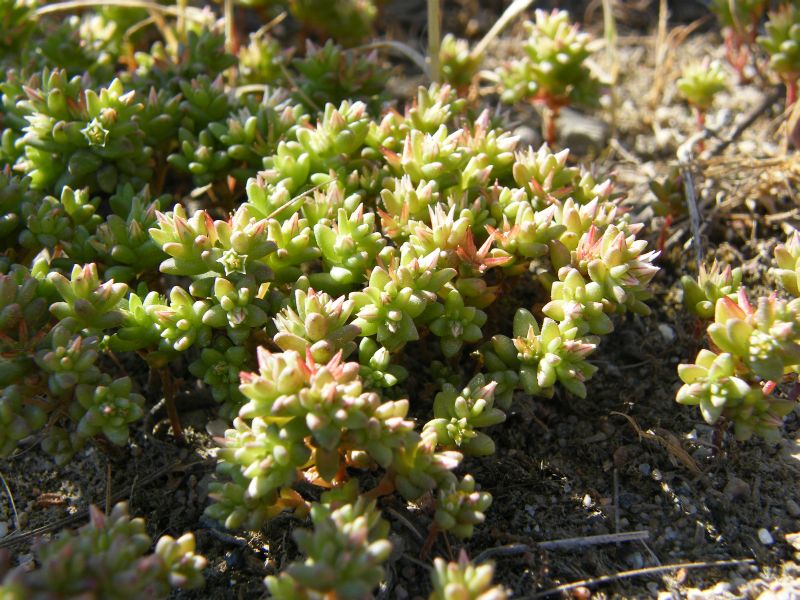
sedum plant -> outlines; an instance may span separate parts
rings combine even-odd
[[[706,269],[705,265],[700,265],[699,276],[697,280],[688,275],[681,278],[684,295],[684,304],[689,311],[701,318],[707,320],[713,320],[716,302],[725,296],[736,300],[742,281],[742,270],[738,267],[734,268],[714,261],[710,269]]]
[[[534,22],[525,22],[528,38],[524,45],[525,57],[512,63],[499,74],[504,88],[502,99],[507,102],[515,102],[523,98],[542,103],[546,108],[545,138],[551,146],[555,141],[555,121],[561,107],[571,104],[596,104],[599,96],[599,84],[585,63],[590,54],[588,47],[590,36],[579,29],[578,25],[571,23],[567,11],[555,10],[549,13],[543,10],[536,10]]]
[[[786,86],[786,108],[791,107],[797,99],[798,79],[800,75],[800,20],[800,7],[792,3],[782,3],[777,10],[771,13],[765,27],[765,34],[759,37],[757,41],[770,57],[769,64],[771,69],[782,79]]]
[[[452,384],[444,383],[442,391],[435,396],[433,412],[434,418],[426,423],[425,429],[435,431],[438,445],[448,449],[460,450],[467,455],[492,455],[495,449],[494,443],[489,436],[476,430],[501,423],[505,420],[505,414],[499,409],[494,407],[494,390],[497,384],[493,381],[487,383],[483,375],[476,375],[460,393]]]
[[[483,521],[492,499],[461,466],[464,456],[489,456],[495,449],[489,428],[502,422],[514,396],[555,396],[559,387],[581,396],[595,368],[588,361],[600,335],[611,333],[617,314],[646,312],[654,256],[637,237],[640,230],[620,208],[611,182],[571,163],[567,152],[518,149],[518,138],[498,126],[501,116],[472,109],[449,84],[421,88],[407,107],[382,111],[389,73],[362,49],[310,48],[304,57],[278,65],[276,47],[263,39],[233,56],[224,50],[225,38],[208,24],[210,13],[188,7],[172,38],[153,43],[145,13],[117,19],[112,8],[59,23],[40,17],[32,34],[52,33],[25,65],[14,62],[0,88],[0,244],[0,452],[7,456],[40,431],[43,447],[62,464],[93,440],[101,450],[123,443],[148,406],[117,366],[148,370],[157,380],[176,436],[182,429],[173,394],[182,387],[205,390],[219,405],[209,411],[229,422],[216,441],[217,476],[210,488],[209,515],[230,528],[258,529],[285,512],[310,519],[314,530],[297,536],[303,558],[266,583],[275,597],[365,597],[380,583],[389,550],[379,497],[395,493],[429,513],[434,528],[465,540]],[[290,6],[355,39],[373,4],[298,2]],[[440,588],[457,597],[495,597],[484,568],[443,570]],[[172,566],[171,581],[193,583],[198,565],[187,538],[159,543],[159,559]],[[583,37],[558,14],[540,16],[556,29],[531,51],[571,39],[569,72],[584,73]],[[563,73],[538,81],[539,100],[577,101],[594,83],[566,83]],[[545,316],[525,312],[505,331],[506,292],[528,281],[535,291],[531,301]],[[447,40],[442,51],[456,86],[469,81],[476,64],[460,42]],[[119,593],[158,597],[150,589],[149,560],[134,559],[140,579]],[[273,76],[284,86],[293,74],[293,90],[261,88]],[[62,52],[65,65],[30,80]],[[356,494],[368,479],[378,484],[369,493]],[[169,10],[159,31],[172,32]],[[61,561],[71,569],[69,549]]]
[[[441,558],[435,558],[432,573],[433,590],[428,600],[506,600],[509,596],[507,590],[500,586],[492,585],[492,580],[494,573],[494,568],[491,562],[476,566],[470,562],[465,552],[462,550],[458,561],[448,562]]]
[[[19,158],[17,168],[30,176],[32,187],[58,193],[67,185],[73,188],[87,186],[94,192],[112,193],[119,183],[130,183],[139,188],[148,181],[152,171],[150,161],[151,149],[143,144],[143,133],[137,116],[144,106],[136,100],[135,91],[127,91],[119,78],[98,92],[85,88],[79,77],[69,79],[65,71],[46,71],[31,80],[26,89],[27,99],[18,104],[28,124],[24,129],[24,135],[17,143],[25,148],[24,156]]]
[[[441,75],[443,81],[453,86],[462,93],[469,88],[483,61],[483,56],[473,53],[468,41],[456,37],[452,34],[446,34],[441,41],[439,56]]]
[[[677,393],[677,401],[682,404],[699,406],[704,420],[721,428],[731,422],[737,439],[744,440],[756,434],[770,441],[777,441],[782,420],[794,407],[794,400],[774,395],[774,389],[786,378],[795,379],[800,370],[800,326],[798,320],[800,305],[797,298],[787,301],[778,298],[776,294],[758,298],[756,305],[751,304],[744,289],[732,290],[732,284],[738,285],[742,274],[734,276],[729,266],[721,273],[716,263],[712,268],[716,281],[707,278],[704,288],[690,280],[686,293],[705,298],[695,305],[701,310],[714,305],[713,321],[707,330],[712,349],[701,349],[693,364],[679,364],[678,373],[684,384]],[[795,271],[782,268],[790,266],[791,251],[783,244],[776,249],[779,279],[787,281],[787,292],[796,289],[796,278],[780,276]],[[796,240],[792,236],[788,246],[796,247]]]
[[[317,503],[310,509],[313,531],[297,530],[294,535],[298,547],[306,556],[305,561],[292,563],[279,577],[270,576],[266,580],[266,584],[273,598],[291,600],[297,599],[316,600],[330,597],[355,600],[368,597],[381,581],[384,575],[382,565],[389,557],[392,547],[387,538],[389,530],[388,523],[382,519],[374,501],[369,501],[361,496],[339,506],[331,502],[331,497],[340,494],[342,490],[335,490],[323,496],[321,503]]]
[[[701,63],[692,64],[685,67],[680,78],[677,82],[678,91],[694,110],[698,129],[702,130],[705,124],[705,115],[712,105],[715,97],[719,93],[727,89],[726,77],[721,64],[717,61],[710,62],[706,61]]]
[[[173,588],[191,589],[201,587],[204,583],[202,572],[206,565],[206,559],[195,552],[195,538],[190,532],[176,540],[168,535],[162,536],[157,542],[153,553],[147,553],[153,541],[146,532],[143,518],[129,518],[127,504],[119,502],[107,516],[94,506],[90,507],[90,522],[73,533],[62,533],[56,539],[48,541],[40,540],[33,549],[39,567],[32,570],[20,567],[6,573],[0,585],[0,596],[13,600],[34,597],[88,597],[121,600],[145,597],[154,598],[168,598]]]

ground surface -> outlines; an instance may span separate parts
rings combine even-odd
[[[616,331],[604,340],[594,360],[601,370],[591,381],[586,401],[561,394],[546,402],[520,396],[506,422],[490,432],[498,446],[495,457],[468,460],[464,466],[495,499],[485,522],[466,546],[470,556],[491,555],[497,566],[496,579],[522,597],[535,597],[562,584],[672,563],[742,561],[732,566],[674,570],[614,580],[591,588],[596,597],[756,597],[766,592],[787,598],[800,575],[800,542],[790,536],[800,530],[800,409],[786,419],[784,440],[774,447],[757,440],[738,444],[728,440],[724,452],[712,453],[711,432],[695,411],[676,405],[677,363],[693,358],[702,341],[692,320],[681,307],[678,277],[697,268],[686,217],[673,224],[655,283],[651,317],[618,320]],[[302,524],[288,517],[278,518],[258,535],[225,533],[203,518],[208,482],[214,467],[210,437],[205,431],[210,407],[197,406],[189,389],[181,407],[188,443],[176,447],[159,412],[137,431],[133,451],[110,457],[92,448],[61,470],[31,448],[0,465],[21,517],[18,526],[29,533],[42,526],[84,523],[87,504],[127,498],[134,514],[146,516],[152,535],[194,530],[200,549],[209,559],[206,590],[182,598],[258,598],[265,595],[262,578],[277,571],[297,556],[290,532]],[[657,8],[642,2],[618,2],[620,31],[616,131],[597,148],[584,147],[585,158],[596,154],[595,169],[601,175],[614,174],[628,206],[655,244],[661,224],[649,208],[648,179],[668,173],[679,146],[694,133],[694,119],[675,94],[674,81],[683,62],[708,55],[721,57],[721,39],[715,31],[695,32],[679,45],[683,26],[704,13],[687,1],[670,22],[671,39],[656,41]],[[782,237],[781,225],[799,220],[794,203],[798,159],[781,153],[780,102],[762,109],[757,119],[719,157],[693,162],[702,215],[702,248],[706,254],[744,265],[747,288],[760,292],[773,286],[766,273],[772,249]],[[419,555],[431,521],[424,509],[383,500],[384,515],[392,522],[394,550],[381,598],[426,597],[429,559]],[[722,95],[708,119],[723,139],[773,91],[770,83],[759,81]],[[445,27],[477,37],[501,11],[500,2],[448,2]],[[423,1],[390,3],[386,9],[396,29],[415,41],[423,35]],[[541,541],[645,530],[647,540],[550,550],[536,546]],[[528,142],[538,144],[538,115],[517,108],[508,118]],[[519,26],[490,49],[490,67],[519,45]],[[502,299],[509,315],[519,305],[531,307],[531,290],[521,285]],[[17,527],[5,493],[0,491],[0,537]],[[589,27],[602,37],[600,2],[588,6]],[[458,550],[440,539],[430,555],[452,556]],[[430,390],[409,390],[422,411],[430,400]],[[599,108],[588,116],[609,123],[610,111]],[[602,50],[597,57],[598,70],[609,72]],[[24,543],[11,548],[23,559],[29,550]],[[719,141],[712,137],[704,145],[711,150]],[[573,595],[587,597],[580,587]]]

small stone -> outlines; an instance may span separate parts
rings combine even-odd
[[[0,538],[2,538],[6,536],[8,532],[9,527],[7,522],[5,521],[0,521]]]
[[[665,323],[660,323],[658,326],[659,333],[660,333],[665,343],[670,344],[674,342],[677,337],[674,329],[669,325]]]
[[[558,135],[564,147],[568,147],[577,154],[583,155],[591,153],[596,154],[603,150],[607,145],[610,134],[610,129],[607,123],[597,118],[579,113],[568,108],[563,108],[560,112],[557,121]]]
[[[708,590],[707,591],[711,596],[715,598],[727,594],[731,591],[731,583],[724,581],[718,583]]]
[[[795,550],[800,550],[800,532],[796,533],[790,533],[785,535],[785,539],[787,543],[791,545]]]
[[[513,130],[514,135],[519,137],[519,143],[521,147],[531,146],[537,149],[543,142],[543,138],[540,132],[533,128],[527,125],[521,125]]]
[[[792,499],[788,499],[786,502],[786,509],[790,516],[797,518],[800,517],[800,505]]]
[[[590,495],[586,494],[583,499],[583,505],[586,509],[587,508],[591,507],[594,503]]]
[[[646,476],[650,475],[652,469],[651,466],[647,463],[641,463],[638,467],[639,471],[643,474],[642,475]]]
[[[634,552],[626,556],[625,559],[626,563],[634,569],[641,569],[644,565],[644,560],[642,555],[638,552]]]
[[[730,477],[723,491],[723,492],[730,500],[745,499],[750,496],[750,487],[746,482],[739,478],[735,477]]]
[[[768,546],[773,544],[774,540],[772,536],[768,530],[764,528],[758,529],[758,536],[759,540],[763,545]]]

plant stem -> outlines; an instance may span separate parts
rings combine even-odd
[[[543,113],[545,141],[551,149],[555,146],[557,129],[556,131],[556,124],[560,109],[558,106],[553,107],[545,106]]]
[[[790,108],[797,100],[798,88],[797,79],[790,79],[786,85],[786,109]]]
[[[160,376],[167,414],[173,429],[173,432],[176,438],[181,441],[184,439],[182,428],[175,403],[173,379],[166,366],[158,370]]]
[[[427,0],[428,14],[428,59],[430,66],[431,78],[433,82],[440,82],[440,64],[439,60],[441,39],[441,0]]]

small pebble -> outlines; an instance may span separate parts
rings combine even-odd
[[[8,532],[8,523],[5,521],[0,521],[0,538],[2,538],[6,536]]]
[[[638,467],[639,470],[643,475],[648,476],[651,472],[651,466],[647,463],[641,463]]]
[[[591,507],[594,503],[590,495],[586,494],[583,499],[583,505],[586,509],[587,508]]]
[[[795,550],[800,550],[800,532],[796,533],[785,534],[785,538],[786,542],[790,544]]]
[[[640,552],[635,552],[630,554],[625,557],[625,561],[634,569],[641,569],[644,565],[644,559]]]
[[[660,323],[658,326],[659,333],[660,333],[665,343],[670,344],[675,341],[677,336],[673,328],[669,325],[665,323]]]
[[[731,477],[728,481],[723,491],[726,496],[731,500],[744,499],[750,497],[750,487],[746,482],[739,478],[735,477]]]
[[[796,518],[800,516],[800,505],[792,499],[788,499],[786,502],[786,508],[789,515]]]
[[[768,546],[773,544],[774,540],[772,536],[768,530],[764,528],[758,529],[758,536],[759,540],[763,545]]]

